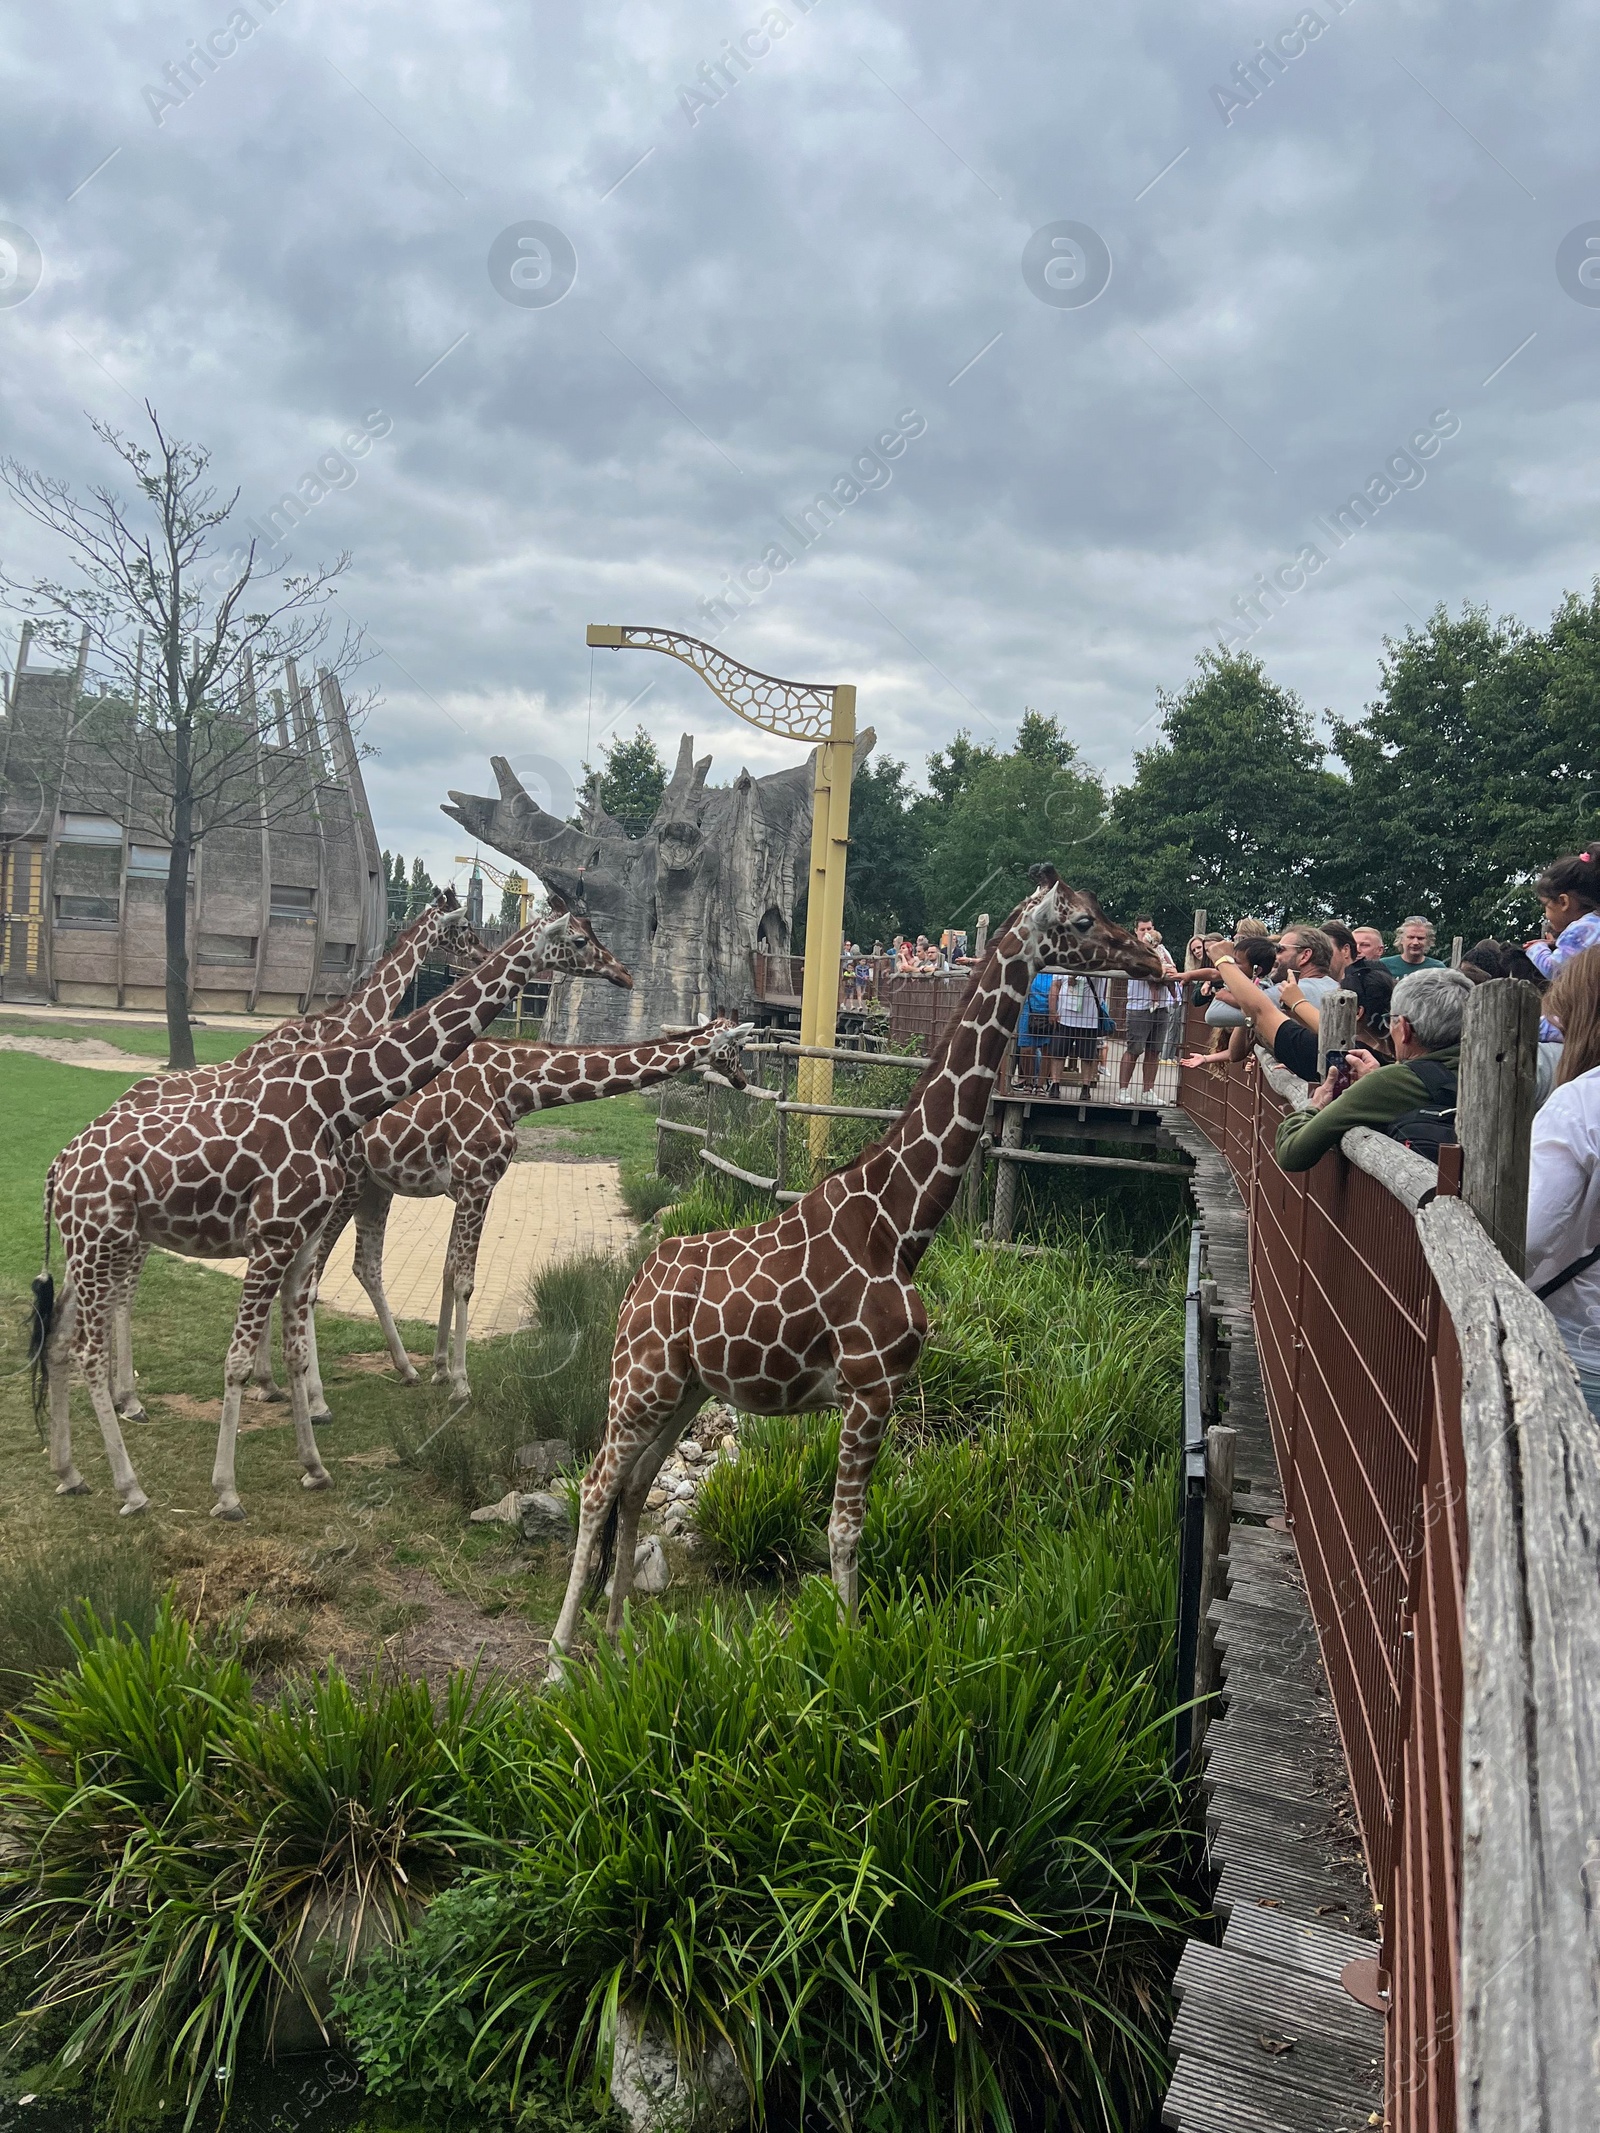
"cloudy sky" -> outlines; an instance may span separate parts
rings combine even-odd
[[[1315,709],[1350,715],[1370,696],[1380,644],[1445,600],[1543,620],[1562,592],[1594,577],[1600,460],[1600,265],[1593,97],[1600,18],[1593,8],[1210,0],[1180,9],[699,1],[677,6],[313,5],[62,1],[13,13],[0,58],[0,449],[78,482],[102,466],[84,414],[132,426],[147,395],[175,431],[208,443],[247,520],[336,479],[291,539],[296,562],[352,552],[340,599],[371,643],[370,789],[382,838],[447,872],[461,834],[436,813],[447,786],[492,790],[486,757],[503,751],[557,798],[604,736],[642,721],[670,755],[682,729],[716,752],[716,777],[793,760],[793,746],[746,729],[670,661],[584,649],[587,621],[667,624],[710,637],[767,672],[858,684],[860,716],[914,765],[959,728],[1008,737],[1026,704],[1055,714],[1098,768],[1123,776],[1164,688],[1181,687],[1200,645],[1233,630]],[[58,563],[27,523],[0,513],[0,562],[17,573]],[[1326,518],[1357,491],[1369,522],[1336,542]],[[357,459],[327,459],[362,422],[385,432]],[[1238,618],[1261,578],[1281,588],[1266,617]]]

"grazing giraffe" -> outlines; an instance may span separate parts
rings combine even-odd
[[[319,1282],[338,1238],[353,1216],[356,1226],[354,1271],[374,1307],[402,1382],[419,1379],[398,1332],[382,1285],[385,1225],[394,1197],[451,1197],[456,1207],[445,1260],[433,1376],[463,1399],[471,1395],[466,1373],[468,1315],[481,1236],[491,1197],[515,1156],[517,1121],[526,1114],[649,1087],[698,1066],[741,1089],[746,1085],[738,1057],[754,1026],[724,1020],[643,1044],[561,1048],[481,1038],[423,1090],[364,1127],[345,1153],[346,1187],[324,1229],[317,1271]],[[313,1372],[313,1414],[322,1398]]]
[[[465,920],[448,888],[410,928],[359,994],[338,1013],[283,1027],[291,1032],[284,1042],[278,1028],[235,1059],[175,1075],[153,1076],[134,1085],[102,1118],[121,1110],[171,1109],[177,1103],[213,1096],[312,1047],[363,1041],[383,1025],[442,933],[451,944],[450,954],[471,968],[489,953]],[[550,968],[572,976],[596,975],[629,987],[632,978],[599,939],[586,916],[570,913],[560,898],[552,898],[553,915],[568,917],[568,930],[551,936]],[[118,1413],[131,1423],[148,1419],[138,1395],[132,1352],[131,1317],[135,1285],[118,1299],[113,1314],[113,1403]],[[273,1379],[270,1309],[264,1320],[248,1392],[253,1400],[276,1403],[285,1396]],[[315,1328],[312,1322],[313,1422],[331,1422],[315,1367]]]
[[[285,1347],[303,1485],[329,1486],[313,1432],[307,1392],[308,1335],[317,1248],[324,1222],[344,1183],[343,1146],[359,1127],[427,1083],[478,1036],[518,986],[582,939],[565,914],[517,936],[425,1008],[358,1044],[306,1050],[212,1094],[149,1110],[114,1109],[80,1134],[52,1166],[46,1188],[46,1258],[52,1212],[61,1228],[67,1270],[59,1303],[45,1273],[36,1285],[35,1336],[43,1347],[50,1416],[50,1455],[59,1495],[85,1491],[71,1455],[68,1350],[85,1376],[125,1515],[148,1503],[129,1460],[111,1397],[108,1349],[112,1311],[131,1295],[143,1259],[153,1244],[204,1257],[248,1256],[249,1264],[226,1364],[223,1410],[213,1477],[216,1516],[242,1517],[235,1481],[235,1448],[244,1382],[274,1294],[283,1286]]]
[[[620,1308],[606,1434],[582,1484],[578,1541],[565,1601],[551,1643],[553,1677],[576,1631],[584,1595],[615,1520],[616,1567],[607,1627],[614,1635],[630,1587],[638,1516],[661,1462],[711,1394],[762,1414],[842,1409],[839,1461],[829,1531],[832,1574],[842,1602],[853,1618],[857,1596],[857,1553],[868,1485],[893,1403],[919,1358],[928,1320],[912,1278],[978,1145],[992,1088],[1033,977],[1040,968],[1159,975],[1156,952],[1105,918],[1094,898],[1040,868],[1042,887],[1012,914],[991,945],[898,1122],[872,1147],[778,1215],[750,1228],[665,1239],[641,1268]]]

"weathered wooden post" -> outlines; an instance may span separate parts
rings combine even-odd
[[[1327,1054],[1331,1051],[1348,1051],[1355,1037],[1358,1005],[1355,994],[1342,990],[1324,1001],[1319,1011],[1317,1064],[1319,1080],[1327,1072]]]
[[[1220,1561],[1229,1554],[1236,1465],[1236,1433],[1232,1427],[1217,1424],[1206,1431],[1206,1485],[1194,1691],[1199,1696],[1211,1697],[1215,1687],[1216,1659],[1214,1631],[1208,1617],[1212,1601],[1221,1596],[1224,1576]],[[1202,1746],[1210,1702],[1200,1702],[1194,1712],[1192,1760],[1197,1760]]]
[[[996,1241],[1007,1244],[1012,1240],[1018,1164],[1000,1159],[997,1166],[991,1234]],[[1023,1105],[1013,1102],[1006,1105],[1001,1136],[1002,1150],[1021,1146],[1023,1126]]]
[[[990,913],[984,912],[977,916],[974,940],[973,957],[975,961],[981,960],[986,950],[990,920]]]
[[[1457,1106],[1457,1130],[1462,1149],[1462,1196],[1514,1273],[1521,1279],[1525,1274],[1527,1207],[1539,1021],[1539,996],[1525,981],[1500,978],[1476,986],[1464,1008]]]
[[[1464,940],[1462,936],[1453,936],[1448,964],[1451,969],[1459,969],[1462,961],[1464,946]]]

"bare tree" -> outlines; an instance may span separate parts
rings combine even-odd
[[[85,495],[10,458],[0,463],[0,479],[17,506],[68,546],[70,576],[22,581],[0,571],[0,584],[35,621],[36,633],[59,648],[88,632],[89,666],[98,688],[79,711],[95,741],[152,792],[170,850],[165,895],[165,986],[170,1065],[195,1064],[189,1019],[188,888],[193,850],[214,829],[269,825],[305,803],[305,780],[316,768],[270,742],[286,738],[283,708],[257,702],[256,672],[314,664],[341,679],[360,659],[360,634],[345,628],[330,656],[332,587],[351,561],[347,553],[303,573],[257,557],[257,542],[224,544],[224,531],[240,492],[223,499],[207,479],[212,456],[203,446],[167,437],[153,406],[145,404],[155,443],[149,447],[96,420],[91,427],[131,476],[138,500],[130,505],[110,486],[94,484]]]

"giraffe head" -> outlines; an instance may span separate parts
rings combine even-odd
[[[726,1017],[722,1017],[712,1026],[715,1031],[713,1041],[702,1064],[702,1075],[723,1081],[736,1090],[742,1091],[749,1085],[740,1063],[740,1054],[756,1028],[753,1023],[732,1024]]]
[[[1079,972],[1116,971],[1143,978],[1159,979],[1165,972],[1156,950],[1106,917],[1094,895],[1064,883],[1051,866],[1043,865],[1031,871],[1039,886],[1008,923],[1020,929],[1031,967]]]
[[[444,961],[453,972],[459,974],[476,967],[490,952],[486,944],[466,920],[463,910],[457,919],[448,923],[441,944],[441,953]]]
[[[545,969],[571,977],[598,976],[622,989],[633,989],[633,979],[628,969],[602,944],[585,914],[570,910],[558,895],[551,895],[552,912],[540,929]]]

